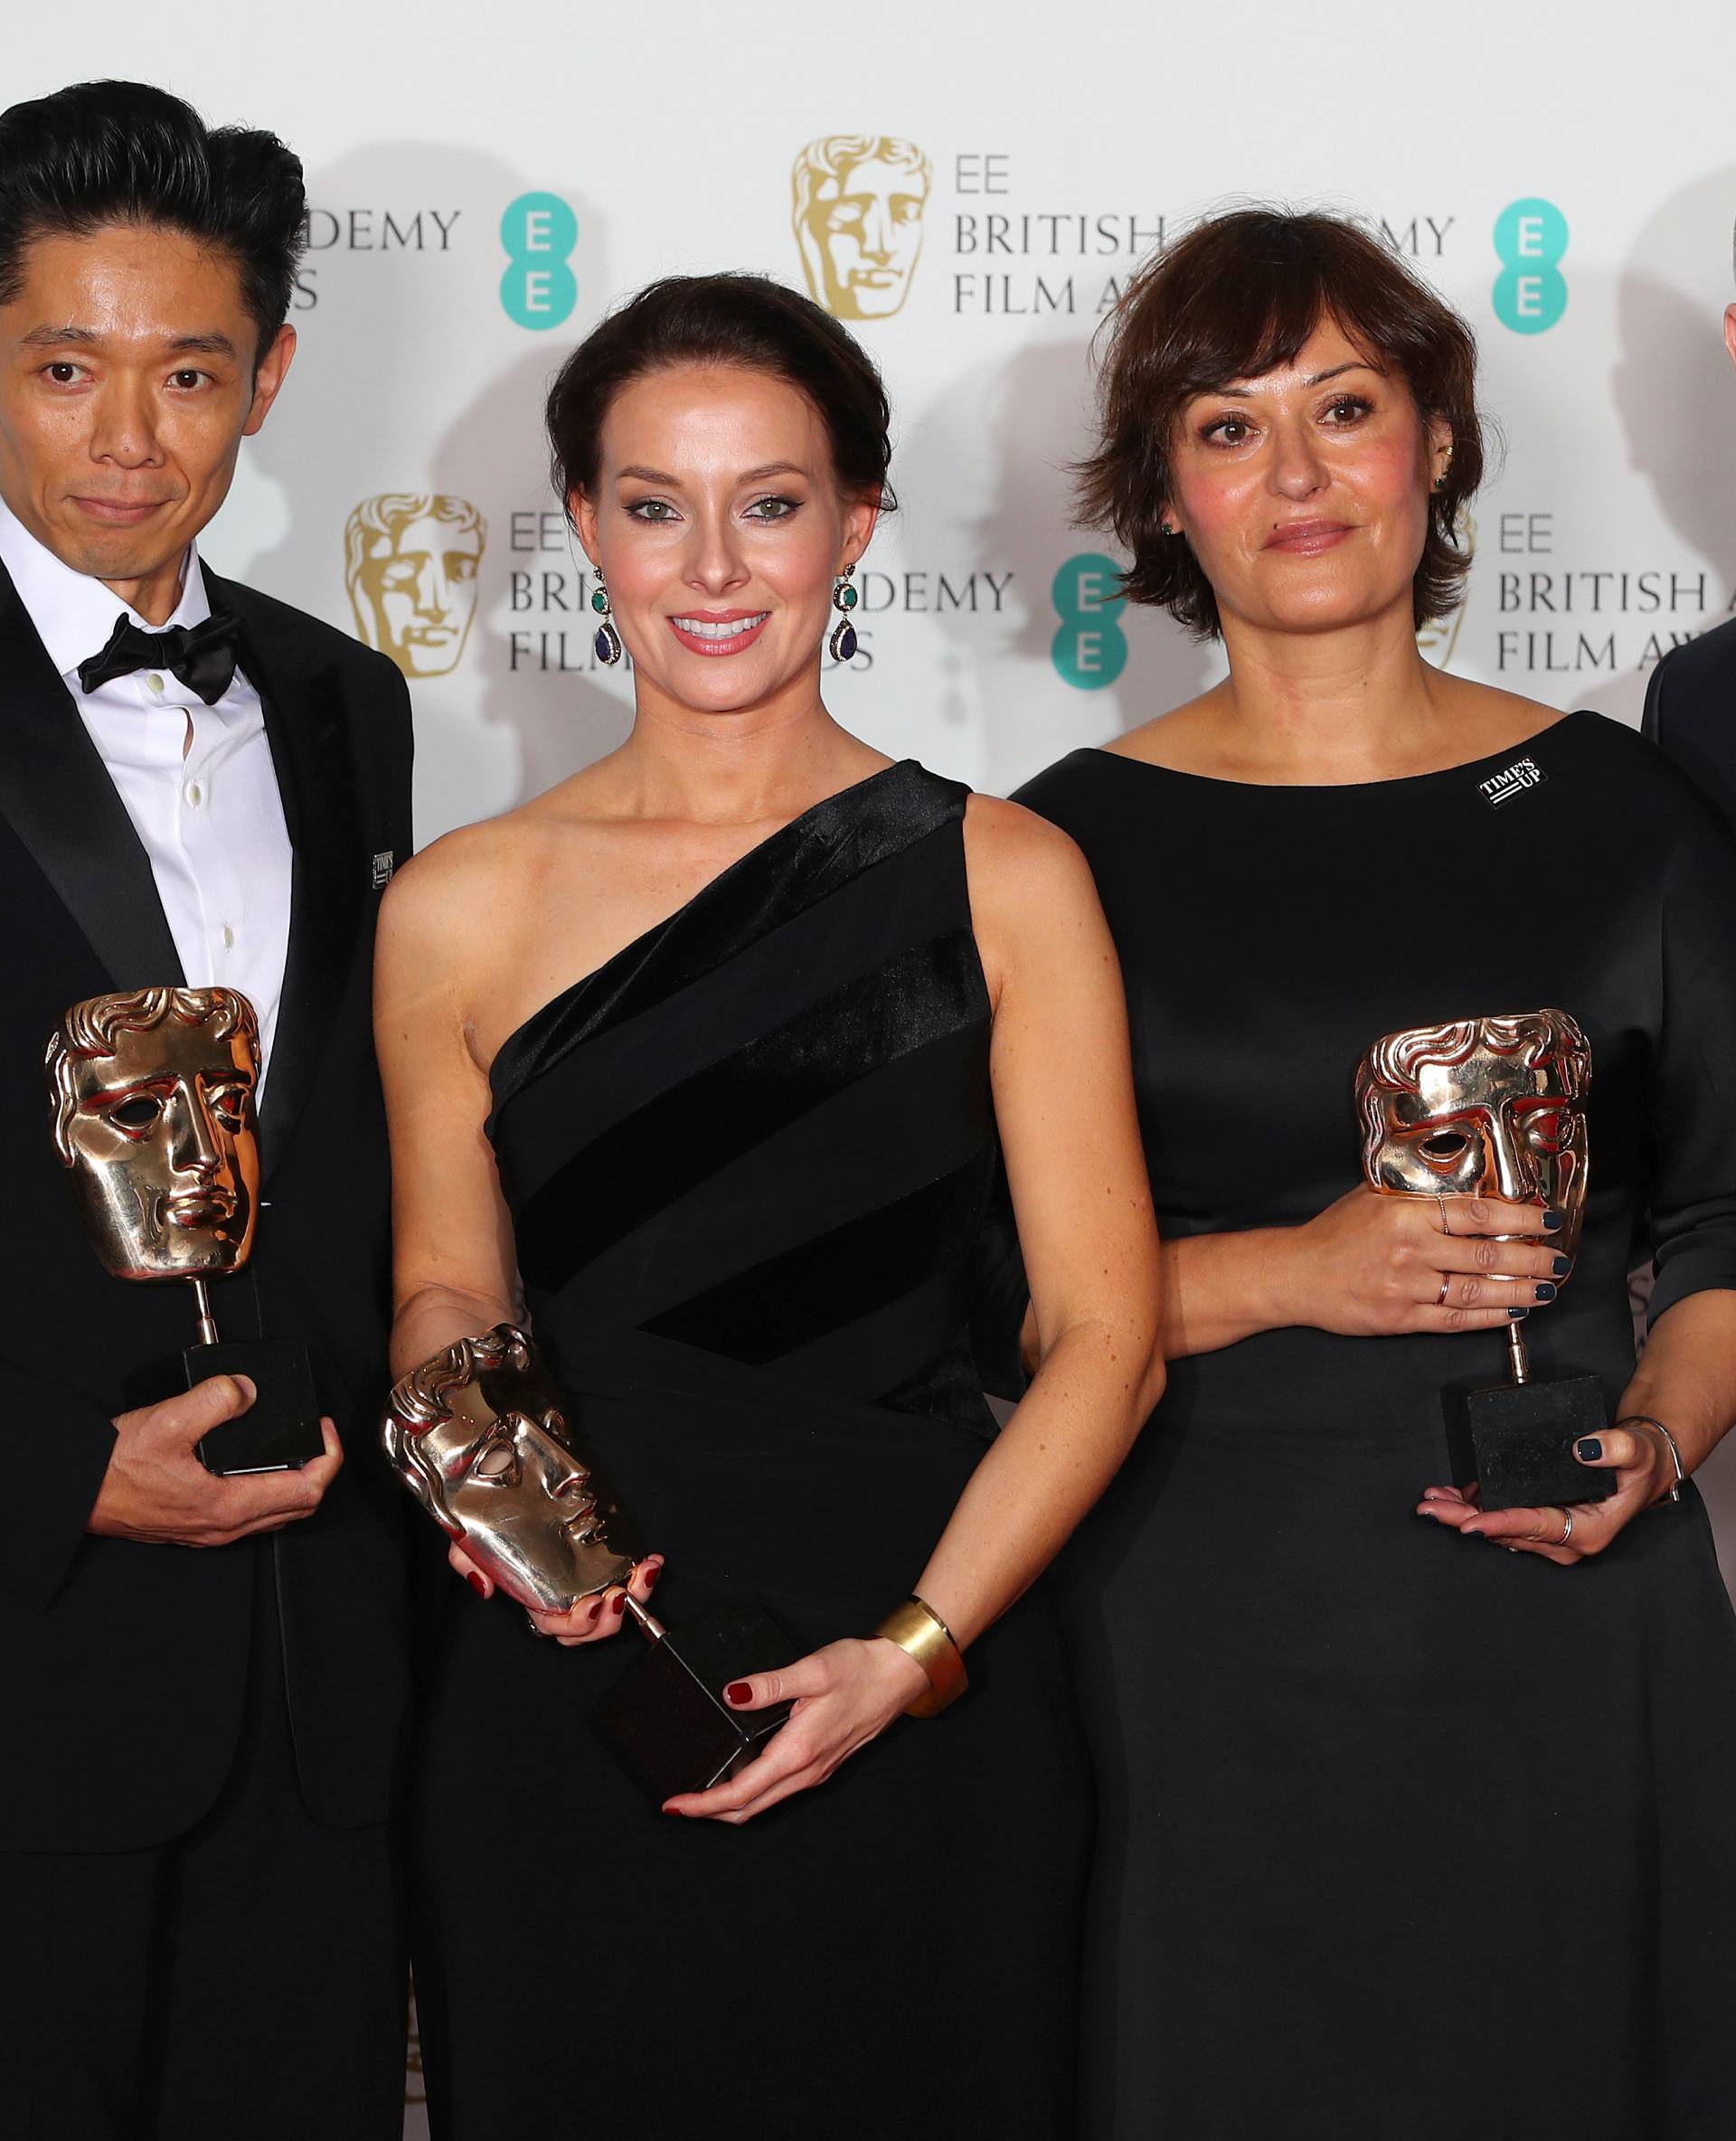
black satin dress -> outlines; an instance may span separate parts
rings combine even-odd
[[[1570,1569],[1466,1541],[1410,1514],[1423,1487],[1450,1479],[1438,1391],[1451,1378],[1503,1372],[1499,1334],[1370,1339],[1292,1327],[1172,1364],[1167,1396],[1070,1558],[1070,1602],[1101,1800],[1087,1960],[1085,2074],[1095,2141],[1731,2141],[1736,2120],[1736,1634],[1700,1497],[1635,1521],[1607,1555]],[[1126,971],[1143,1128],[1160,1226],[1179,1236],[1304,1221],[1360,1180],[1353,1067],[1380,1034],[1434,1021],[1560,1004],[1585,1027],[1593,1052],[1589,1215],[1574,1274],[1527,1326],[1536,1370],[1590,1366],[1617,1399],[1635,1359],[1626,1272],[1656,1249],[1655,1317],[1701,1287],[1736,1287],[1736,862],[1727,835],[1669,764],[1629,731],[1580,712],[1504,758],[1407,780],[1338,788],[1260,788],[1179,774],[1096,750],[1075,751],[1020,796],[1079,841],[1093,867]],[[1529,786],[1497,778],[1523,758]]]
[[[905,760],[820,804],[749,854],[677,913],[531,1018],[496,1057],[491,1127],[537,1341],[571,1402],[580,1435],[666,1564],[656,1610],[673,1627],[717,1599],[757,1595],[809,1646],[868,1631],[910,1590],[995,1429],[966,1345],[973,1241],[995,1160],[987,993],[971,929],[962,834],[966,790]],[[827,2141],[1052,2137],[1070,2131],[1085,1790],[1077,1726],[1050,1596],[1040,1585],[971,1651],[969,1693],[938,1720],[898,1721],[826,1783],[741,1827],[665,1816],[642,1798],[588,1726],[589,1709],[627,1664],[636,1636],[574,1651],[528,1636],[518,1611],[454,1588],[429,1734],[420,1816],[428,1937],[418,1972],[434,2131],[447,2141]]]

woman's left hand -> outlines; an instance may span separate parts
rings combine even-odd
[[[1633,1425],[1607,1429],[1575,1444],[1575,1459],[1590,1469],[1615,1470],[1618,1491],[1601,1502],[1484,1512],[1477,1502],[1475,1491],[1437,1485],[1427,1490],[1414,1513],[1456,1529],[1467,1539],[1484,1539],[1567,1566],[1602,1552],[1635,1516],[1648,1507],[1675,1483],[1675,1468],[1662,1438],[1651,1429]],[[1571,1536],[1561,1538],[1571,1514]]]
[[[928,1685],[922,1668],[903,1650],[884,1637],[835,1641],[779,1672],[754,1674],[729,1685],[724,1699],[732,1711],[746,1712],[793,1699],[791,1716],[735,1778],[703,1792],[679,1795],[664,1803],[664,1812],[741,1825],[794,1794],[825,1782],[847,1758],[883,1731]]]

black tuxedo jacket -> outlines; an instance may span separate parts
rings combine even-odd
[[[96,1261],[52,1143],[42,1052],[64,1008],[89,995],[184,980],[146,854],[107,771],[7,576],[0,570],[0,1254],[5,1325],[0,1329],[0,1704],[10,1729],[0,1776],[0,1850],[104,1851],[146,1847],[184,1832],[210,1807],[231,1765],[241,1721],[257,1582],[274,1586],[300,1783],[309,1814],[331,1826],[363,1825],[389,1815],[408,1699],[404,1497],[378,1452],[375,1423],[387,1384],[389,1161],[370,1027],[372,940],[384,879],[410,849],[409,704],[403,681],[389,662],[303,613],[206,573],[212,605],[241,621],[243,670],[259,692],[295,859],[286,978],[261,1115],[261,1211],[250,1269],[212,1288],[222,1336],[298,1335],[309,1344],[323,1409],[337,1420],[346,1461],[317,1514],[278,1533],[208,1551],[98,1538],[85,1531],[113,1441],[111,1420],[137,1393],[140,1369],[175,1358],[193,1338],[190,1288],[114,1281]]]
[[[1643,720],[1643,732],[1680,763],[1703,793],[1736,827],[1736,623],[1735,619],[1673,649],[1654,669],[1648,686]]]

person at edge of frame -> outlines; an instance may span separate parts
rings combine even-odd
[[[1647,686],[1642,725],[1644,734],[1675,759],[1723,816],[1736,826],[1736,618],[1672,649],[1653,669]],[[1723,339],[1732,363],[1736,364],[1736,302],[1731,302],[1723,313]]]
[[[394,862],[410,848],[408,692],[391,663],[313,618],[210,571],[196,542],[228,493],[241,444],[268,420],[296,349],[286,318],[306,206],[300,163],[269,133],[206,127],[188,105],[156,87],[103,80],[13,106],[0,119],[0,908],[7,921],[0,1099],[6,1325],[0,1349],[11,1507],[0,1599],[0,1697],[11,1739],[0,1781],[0,2131],[42,2140],[368,2141],[401,2132],[406,1979],[391,1821],[408,1702],[404,1535],[398,1490],[370,1446],[386,1373],[389,1176],[369,1018],[374,912]],[[222,1478],[203,1468],[195,1443],[253,1400],[246,1379],[212,1377],[181,1395],[139,1403],[139,1372],[176,1358],[194,1335],[189,1289],[115,1284],[85,1239],[51,1135],[42,1051],[67,1005],[98,994],[172,986],[233,987],[253,1002],[262,1032],[260,1224],[249,1271],[213,1290],[222,1337],[297,1336],[308,1345],[323,1411],[324,1455],[302,1469]]]

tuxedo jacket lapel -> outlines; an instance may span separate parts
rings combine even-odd
[[[267,731],[294,856],[289,939],[283,989],[260,1121],[263,1169],[268,1181],[312,1089],[360,941],[364,861],[340,678],[324,664],[306,661],[306,643],[283,624],[289,614],[205,571],[212,610],[228,609],[242,625],[241,665],[263,701]]]
[[[117,990],[180,984],[184,979],[146,854],[104,764],[4,568],[0,567],[0,809],[97,953]]]

